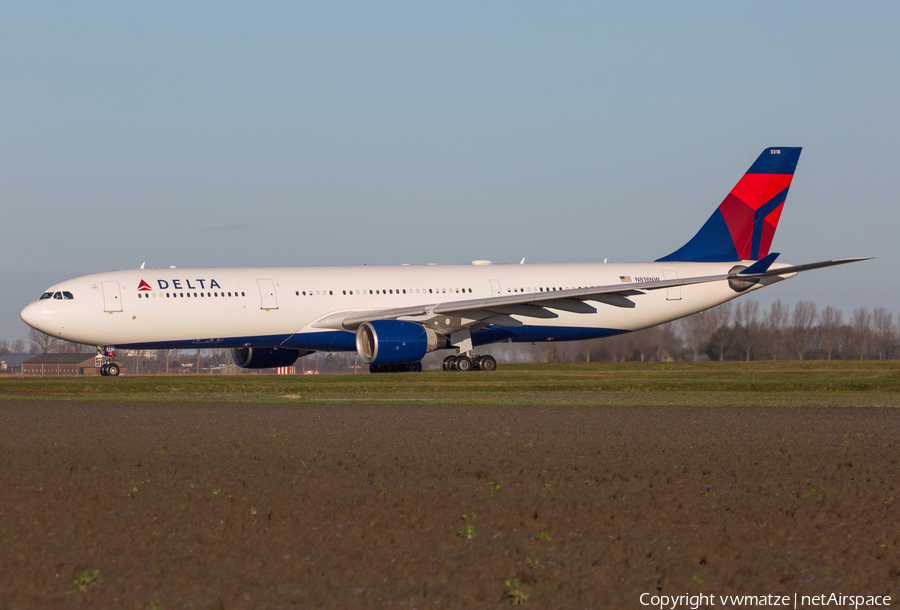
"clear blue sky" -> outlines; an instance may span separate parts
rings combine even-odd
[[[810,299],[844,308],[885,306],[900,314],[895,173],[900,165],[900,47],[898,3],[504,3],[26,3],[0,5],[0,338],[26,335],[17,311],[53,281],[91,272],[137,266],[225,266],[498,262],[649,261],[675,250],[690,238],[764,147],[805,147],[773,246],[785,262],[799,263],[848,256],[878,256],[876,261],[806,274],[758,294],[761,301]]]

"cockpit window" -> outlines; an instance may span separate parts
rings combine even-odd
[[[55,292],[46,292],[42,294],[39,298],[39,300],[49,299],[53,298],[59,300],[73,300],[74,298],[73,294],[68,291],[59,291]]]

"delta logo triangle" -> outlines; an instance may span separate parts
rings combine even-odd
[[[141,280],[138,287],[138,291],[150,291],[153,289],[143,280]]]

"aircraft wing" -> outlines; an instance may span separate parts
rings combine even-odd
[[[354,330],[363,322],[386,319],[427,317],[441,315],[461,318],[462,326],[495,324],[502,326],[522,326],[521,322],[514,319],[512,315],[545,319],[559,317],[552,310],[562,310],[577,313],[596,313],[597,309],[590,302],[619,307],[633,308],[636,304],[629,297],[639,296],[647,291],[734,279],[756,283],[767,277],[789,275],[804,271],[860,261],[869,259],[864,257],[842,259],[771,269],[764,272],[744,275],[725,274],[647,282],[636,282],[545,292],[518,294],[494,297],[453,301],[365,312],[351,312],[340,320],[340,326],[346,330]]]

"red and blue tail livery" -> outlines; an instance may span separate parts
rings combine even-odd
[[[720,262],[758,260],[765,257],[769,251],[801,151],[800,147],[780,148],[766,148],[694,237],[678,250],[657,261]]]

